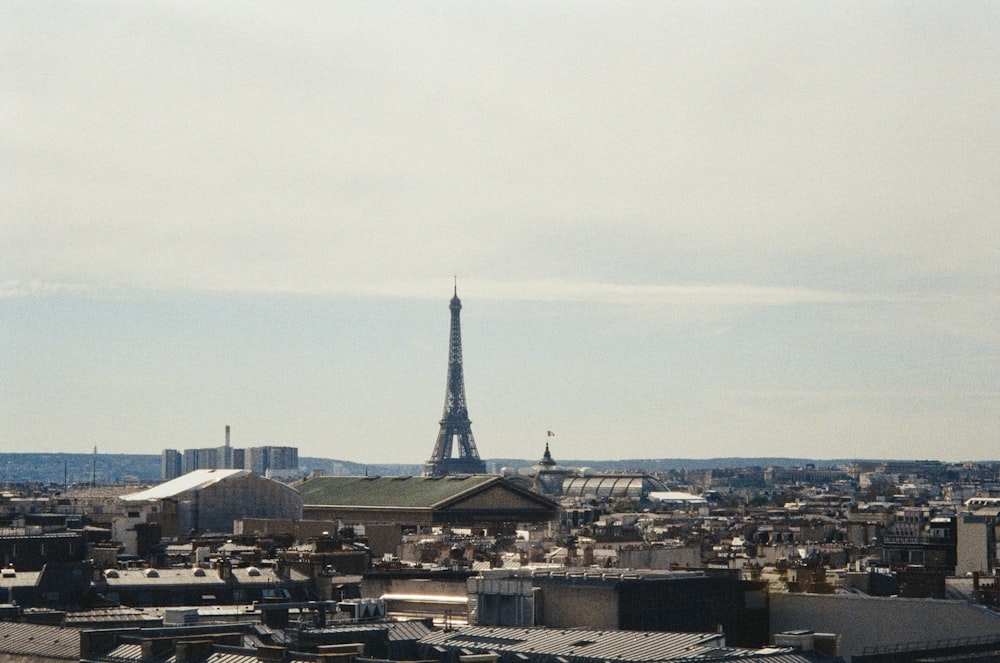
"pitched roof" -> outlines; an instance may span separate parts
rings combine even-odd
[[[119,498],[125,501],[134,501],[155,500],[173,497],[188,491],[200,489],[234,476],[242,476],[251,474],[250,470],[236,469],[202,469],[193,471],[171,480],[140,492],[123,495]]]
[[[319,477],[308,480],[296,487],[306,505],[327,505],[373,507],[391,507],[430,508],[439,507],[468,493],[501,481],[501,477],[490,475],[459,475],[442,477],[421,477],[413,476],[391,477]]]
[[[80,654],[80,633],[77,629],[17,622],[3,622],[0,626],[0,653],[4,654],[31,657],[79,660]]]

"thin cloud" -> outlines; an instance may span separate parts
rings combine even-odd
[[[622,284],[606,282],[561,280],[501,281],[457,279],[459,296],[470,296],[482,301],[501,301],[570,302],[635,305],[639,304],[777,307],[804,304],[894,303],[899,304],[925,303],[943,300],[954,301],[954,296],[915,294],[870,294],[798,287],[771,286],[742,283],[694,284]],[[97,294],[115,292],[120,296],[131,289],[133,293],[152,291],[188,290],[193,292],[315,296],[440,299],[445,286],[444,278],[401,281],[342,282],[335,284],[288,284],[266,285],[252,282],[236,283],[223,286],[130,288],[126,283],[99,288],[87,283],[11,280],[0,282],[0,298],[47,296],[69,293]],[[997,303],[1000,298],[971,297],[982,304]]]
[[[91,287],[87,284],[52,282],[36,280],[31,281],[7,280],[0,283],[0,299],[52,296],[63,294],[79,294],[91,291]]]

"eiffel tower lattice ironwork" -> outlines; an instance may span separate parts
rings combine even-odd
[[[461,303],[458,297],[456,284],[454,295],[449,306],[451,314],[447,384],[443,415],[440,424],[440,428],[432,456],[425,464],[424,476],[443,476],[455,474],[486,474],[486,465],[480,458],[475,444],[467,409],[462,361],[462,353],[460,319]],[[459,455],[452,457],[453,451],[457,451]]]

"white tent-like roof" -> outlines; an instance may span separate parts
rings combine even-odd
[[[203,469],[194,471],[140,492],[123,495],[119,498],[124,501],[139,501],[156,500],[170,498],[192,490],[198,490],[232,477],[251,474],[250,470],[238,469]]]

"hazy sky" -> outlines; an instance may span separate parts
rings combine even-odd
[[[142,452],[221,445],[227,423],[235,446],[297,445],[301,454],[368,462],[424,462],[432,451],[444,402],[449,314],[454,274],[461,298],[466,392],[481,456],[540,458],[549,429],[555,459],[749,456],[998,459],[1000,449],[1000,2],[984,2],[187,2],[53,2],[6,0],[0,11],[0,451]]]

